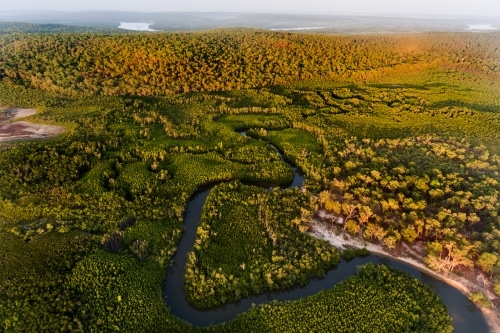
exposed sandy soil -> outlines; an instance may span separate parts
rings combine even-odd
[[[491,333],[500,333],[500,321],[498,303],[498,298],[488,287],[487,278],[482,274],[469,270],[459,273],[469,273],[462,276],[458,276],[452,273],[440,272],[433,271],[426,266],[423,260],[424,256],[423,245],[418,243],[410,245],[403,243],[394,250],[390,250],[381,245],[371,243],[364,240],[360,237],[356,237],[343,232],[341,228],[335,227],[330,223],[318,220],[314,220],[310,229],[310,234],[317,238],[326,240],[331,244],[339,249],[356,248],[367,248],[372,254],[389,257],[394,260],[401,261],[443,281],[456,288],[466,295],[474,291],[480,291],[484,292],[494,305],[491,309],[480,307],[490,327]]]
[[[33,115],[38,112],[34,109],[28,109],[13,108],[7,109],[0,110],[0,143],[3,142],[18,140],[39,139],[48,138],[62,133],[66,130],[63,127],[51,125],[37,124],[25,121],[15,121],[17,119]]]
[[[36,114],[37,110],[33,109],[11,108],[9,109],[1,109],[0,112],[0,123],[3,123],[7,121],[30,116]]]

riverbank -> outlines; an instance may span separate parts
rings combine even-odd
[[[368,242],[364,240],[360,237],[352,236],[332,224],[318,220],[314,220],[310,228],[310,234],[317,238],[326,240],[332,245],[341,250],[352,248],[366,248],[373,254],[390,258],[394,260],[402,262],[411,266],[452,286],[461,291],[466,297],[470,292],[481,291],[489,298],[493,305],[491,309],[480,307],[488,323],[491,333],[500,333],[500,325],[499,310],[497,305],[498,297],[491,292],[486,286],[482,286],[476,281],[484,279],[481,275],[477,276],[475,282],[469,278],[449,273],[436,272],[428,268],[423,261],[424,256],[423,247],[413,246],[403,243],[394,250],[390,250],[381,245]]]

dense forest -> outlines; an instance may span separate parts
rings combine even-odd
[[[27,34],[0,34],[0,76],[6,81],[67,95],[121,95],[164,96],[182,92],[199,91],[226,91],[276,85],[314,79],[354,82],[371,80],[396,72],[406,72],[439,67],[447,67],[499,76],[500,68],[497,60],[500,55],[498,34],[439,33],[422,35],[368,36],[326,36],[293,34],[246,29],[228,30],[192,33],[105,35],[99,34]]]
[[[257,307],[238,317],[233,321],[218,327],[214,327],[214,331],[226,332],[243,331],[266,332],[307,332],[314,331],[347,332],[435,332],[443,333],[452,331],[451,321],[447,319],[438,299],[429,288],[403,273],[392,270],[384,266],[378,266],[367,264],[361,268],[358,274],[340,283],[331,289],[298,301],[282,303],[274,302]]]
[[[60,24],[46,24],[19,22],[4,22],[0,21],[0,34],[19,32],[26,33],[73,33],[96,32],[111,32],[118,33],[121,31],[117,29],[110,29],[86,27],[75,26],[71,26]]]
[[[162,284],[183,231],[183,222],[187,201],[204,185],[216,183],[204,207],[196,241],[185,272],[185,288],[190,302],[200,307],[229,302],[251,294],[303,284],[336,264],[343,254],[306,233],[316,211],[323,209],[345,218],[344,230],[390,248],[420,240],[426,244],[426,263],[435,270],[454,270],[458,267],[476,267],[489,275],[500,294],[500,205],[500,133],[499,34],[441,34],[377,36],[323,36],[234,29],[205,32],[137,34],[3,32],[0,36],[0,107],[35,107],[40,112],[29,121],[65,126],[65,134],[47,140],[0,143],[0,331],[166,332],[214,331],[317,331],[338,326],[338,331],[451,332],[451,321],[441,301],[426,287],[406,275],[381,266],[368,266],[338,286],[303,300],[259,306],[225,324],[202,328],[194,327],[171,315],[162,298]],[[302,190],[266,190],[256,184],[287,185],[294,175],[288,162],[300,168],[306,179]],[[284,161],[268,143],[275,145],[284,156]],[[246,138],[236,131],[246,130]]]
[[[187,264],[185,277],[188,300],[200,307],[210,306],[235,300],[253,293],[260,293],[266,290],[279,289],[307,283],[311,276],[323,276],[326,270],[339,261],[338,253],[327,242],[320,242],[301,232],[306,230],[313,213],[308,207],[310,198],[305,194],[282,192],[278,190],[267,192],[263,189],[238,183],[226,183],[212,190],[203,211],[202,220],[198,228],[194,251],[190,253]],[[282,207],[279,211],[275,207]]]

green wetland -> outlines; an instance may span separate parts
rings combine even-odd
[[[285,332],[316,331],[361,332],[452,332],[488,331],[483,312],[457,290],[399,262],[372,256],[344,261],[353,253],[343,252],[307,232],[321,210],[345,222],[337,230],[380,245],[394,253],[407,246],[422,250],[424,263],[439,274],[459,275],[470,280],[482,275],[489,285],[468,296],[476,303],[496,310],[500,284],[500,168],[499,128],[500,124],[499,33],[440,33],[381,36],[319,36],[245,29],[231,29],[206,32],[145,34],[0,32],[0,107],[37,108],[29,122],[65,127],[64,133],[45,140],[0,142],[0,331],[135,332]]]
[[[213,306],[205,309],[194,306],[188,301],[184,287],[184,279],[183,274],[186,262],[193,258],[190,252],[199,242],[198,236],[203,233],[197,231],[203,213],[210,209],[206,202],[209,195],[216,198],[220,196],[214,189],[214,184],[197,192],[189,202],[186,209],[184,233],[167,273],[164,288],[164,298],[172,314],[184,320],[197,326],[205,326],[229,321],[239,314],[254,308],[256,304],[275,302],[288,302],[306,297],[310,297],[307,302],[313,303],[321,301],[319,297],[310,296],[323,292],[342,282],[351,295],[356,295],[353,300],[360,301],[357,297],[363,296],[352,291],[360,288],[357,281],[352,285],[354,279],[343,281],[358,272],[361,265],[369,265],[373,263],[385,266],[380,269],[385,279],[385,273],[394,273],[385,267],[391,266],[407,273],[424,283],[439,296],[450,313],[454,322],[461,325],[454,325],[454,332],[488,331],[488,326],[479,310],[462,294],[456,289],[439,280],[402,263],[390,259],[368,256],[338,262],[333,269],[327,270],[322,278],[314,278],[304,286],[288,287],[283,290],[260,293],[252,289],[250,295],[241,295],[241,292],[232,292],[237,299],[223,305]],[[337,317],[337,323],[345,314],[342,310],[346,304],[339,304],[338,312],[332,311],[332,305],[316,308],[316,314],[317,320],[324,320],[330,316]],[[291,324],[290,331],[304,329],[302,323],[298,325],[288,320],[283,320],[266,327],[269,323],[263,323],[262,330],[273,331],[280,331],[284,327]],[[336,328],[340,332],[348,329],[345,325],[350,325],[349,329],[356,332],[375,329],[373,325],[363,326],[346,320]],[[303,181],[297,174],[289,188],[301,188]],[[332,330],[327,326],[322,327],[312,323],[310,328]],[[336,298],[336,293],[327,294],[327,303],[332,303],[331,297]],[[290,313],[286,306],[281,305],[282,309],[279,315]],[[229,189],[233,190],[244,185],[241,184],[228,185]],[[403,314],[395,312],[388,322]],[[292,303],[283,303],[299,309],[302,306]],[[389,329],[399,331],[404,328],[397,325]],[[223,253],[219,252],[210,258],[219,259]],[[377,270],[376,266],[368,266],[367,270]],[[235,323],[226,325],[228,331],[233,327]],[[376,308],[384,305],[367,303]],[[373,290],[373,294],[369,294],[365,297],[372,297],[377,293]],[[400,275],[397,279],[408,278],[408,276]],[[189,283],[187,290],[192,290],[193,286]],[[396,286],[400,288],[410,289],[414,286],[408,287]],[[430,289],[423,288],[424,292],[429,293]],[[325,313],[326,308],[334,313]],[[187,271],[193,272],[189,264]],[[443,322],[443,328],[450,324]],[[391,288],[389,283],[383,287]],[[352,301],[347,298],[341,301]],[[380,293],[384,297],[388,297],[384,293]],[[233,261],[236,256],[230,256]],[[218,326],[216,330],[223,330]],[[250,244],[255,247],[255,242]],[[235,321],[245,320],[240,318]],[[385,323],[380,323],[383,328]],[[278,190],[277,186],[274,191]]]

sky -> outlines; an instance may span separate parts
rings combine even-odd
[[[0,12],[14,10],[69,10],[73,11],[86,10],[116,10],[125,11],[148,12],[194,11],[203,12],[261,12],[284,13],[304,13],[327,14],[403,15],[408,14],[414,15],[487,16],[500,17],[500,0],[249,0],[141,0],[86,0],[82,1],[54,0],[18,0],[14,1],[5,1],[0,7]]]

